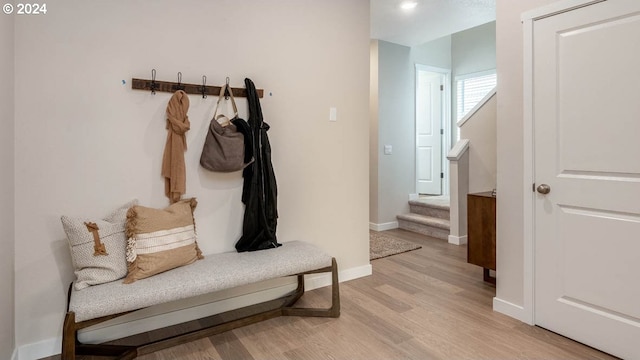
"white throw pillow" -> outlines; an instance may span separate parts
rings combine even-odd
[[[137,200],[133,200],[114,211],[103,219],[74,218],[66,216],[61,217],[62,224],[68,240],[76,279],[74,286],[77,291],[91,286],[121,279],[127,275],[126,251],[127,239],[125,232],[126,217],[128,209],[137,204]]]

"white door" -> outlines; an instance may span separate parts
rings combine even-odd
[[[440,195],[442,191],[442,139],[443,99],[444,75],[440,73],[430,72],[417,66],[416,71],[416,163],[417,193],[422,194]]]
[[[551,191],[545,195],[545,188],[538,188],[534,199],[535,283],[535,324],[625,359],[640,359],[640,0],[610,0],[535,21],[533,26],[533,61],[534,167],[535,187],[547,184]]]

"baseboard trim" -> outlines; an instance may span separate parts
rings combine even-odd
[[[339,272],[339,281],[344,282],[372,275],[372,268],[371,264],[367,264],[359,267],[350,268]],[[330,285],[332,281],[328,281],[326,286]],[[326,274],[327,278],[329,279],[330,275]]]
[[[344,282],[372,275],[372,266],[369,264],[363,266],[347,269],[343,271],[339,271],[339,282]],[[331,274],[319,274],[315,276],[307,276],[305,283],[305,290],[311,290],[323,287],[330,286],[332,282]]]
[[[34,360],[55,355],[60,354],[61,350],[62,337],[57,337],[50,339],[46,340],[35,343],[25,345],[20,347],[14,351],[15,356],[15,360]]]
[[[493,310],[528,324],[533,326],[533,319],[529,319],[528,313],[525,310],[523,306],[517,305],[501,299],[494,297],[493,300]]]
[[[393,221],[393,222],[384,223],[380,224],[370,223],[370,230],[377,231],[377,232],[382,231],[388,230],[395,229],[399,227],[399,223],[397,221]]]
[[[57,337],[35,343],[23,345],[15,349],[11,360],[33,360],[53,356],[60,354],[62,338]],[[369,264],[361,266],[347,269],[339,272],[339,281],[344,282],[371,275],[372,273],[372,266]],[[307,291],[331,285],[331,274],[319,274],[315,276],[307,276],[305,283],[305,287]],[[194,308],[177,311],[174,313],[194,311]],[[272,290],[278,290],[278,288],[285,288],[282,286],[278,286]],[[162,325],[158,327],[170,326],[171,325]],[[176,313],[171,315],[175,318]]]
[[[461,236],[457,236],[449,235],[448,238],[448,243],[456,245],[462,245],[467,244],[467,235]]]

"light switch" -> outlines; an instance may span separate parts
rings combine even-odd
[[[392,145],[384,145],[384,154],[387,155],[391,155],[392,153]]]
[[[329,120],[330,121],[337,121],[337,108],[333,107],[330,107]]]

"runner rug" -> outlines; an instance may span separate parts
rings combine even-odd
[[[414,243],[390,237],[386,235],[376,232],[370,232],[370,260],[373,260],[398,254],[422,248],[421,246]]]

